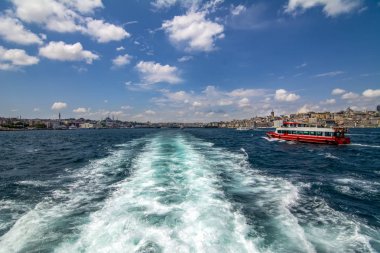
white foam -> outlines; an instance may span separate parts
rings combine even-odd
[[[46,198],[29,211],[19,217],[12,227],[0,239],[0,253],[29,251],[31,248],[35,251],[51,251],[51,249],[47,248],[50,241],[55,241],[60,240],[62,236],[58,228],[74,213],[79,210],[83,204],[92,202],[91,200],[99,192],[103,191],[108,187],[107,182],[108,178],[104,174],[115,173],[119,170],[124,169],[118,167],[122,160],[127,158],[127,155],[130,149],[125,149],[116,151],[105,158],[93,161],[89,164],[70,176],[75,182],[63,186],[61,190],[55,190],[51,196]],[[43,183],[39,181],[21,181],[20,184],[37,186]],[[134,142],[130,142],[130,147],[137,144]],[[100,203],[93,202],[94,206]],[[72,219],[70,223],[76,223]]]
[[[379,232],[371,228],[364,224],[357,221],[352,217],[348,217],[342,213],[332,209],[322,198],[315,197],[314,200],[303,199],[299,204],[297,217],[303,227],[307,237],[320,252],[336,252],[340,253],[351,252],[376,252],[372,247],[369,240],[379,240]],[[373,234],[374,239],[367,235],[368,234]]]
[[[223,198],[223,193],[216,187],[219,179],[215,175],[205,156],[198,152],[185,140],[178,136],[173,138],[156,137],[133,162],[134,174],[129,178],[117,185],[118,189],[106,203],[103,209],[91,215],[90,223],[83,227],[81,235],[75,243],[66,242],[56,252],[118,252],[122,251],[135,252],[149,247],[158,250],[150,252],[254,252],[258,251],[253,242],[247,238],[249,228],[241,214],[233,209],[230,203]]]
[[[380,146],[378,145],[361,144],[359,143],[352,143],[347,145],[354,146],[366,147],[375,148],[380,148]]]

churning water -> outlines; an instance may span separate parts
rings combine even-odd
[[[270,142],[263,138],[265,131],[240,132],[231,130],[203,129],[173,130],[125,130],[16,132],[0,134],[0,252],[224,252],[380,252],[380,148],[380,130],[353,130],[352,140],[354,144],[346,146],[330,146],[280,142]]]

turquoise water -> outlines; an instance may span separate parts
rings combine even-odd
[[[124,130],[56,131],[0,133],[0,170],[1,182],[0,205],[0,252],[380,252],[379,200],[380,156],[380,130],[351,130],[352,146],[330,146],[271,141],[264,138],[265,131],[241,131],[210,129],[163,130]]]

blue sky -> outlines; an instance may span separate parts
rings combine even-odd
[[[351,107],[358,110],[374,110],[380,99],[380,1],[366,0],[310,0],[234,1],[213,0],[209,1],[143,0],[33,0],[9,0],[0,2],[0,117],[20,116],[28,118],[56,118],[59,112],[65,117],[100,119],[110,115],[123,120],[144,121],[177,121],[184,122],[240,119],[269,114],[272,109],[278,114],[312,111],[335,111]]]

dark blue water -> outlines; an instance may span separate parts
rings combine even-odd
[[[239,131],[223,129],[194,129],[176,130],[125,129],[119,130],[0,132],[0,252],[380,252],[380,129],[354,129],[350,131],[352,145],[332,146],[272,141],[265,138],[265,131]]]

